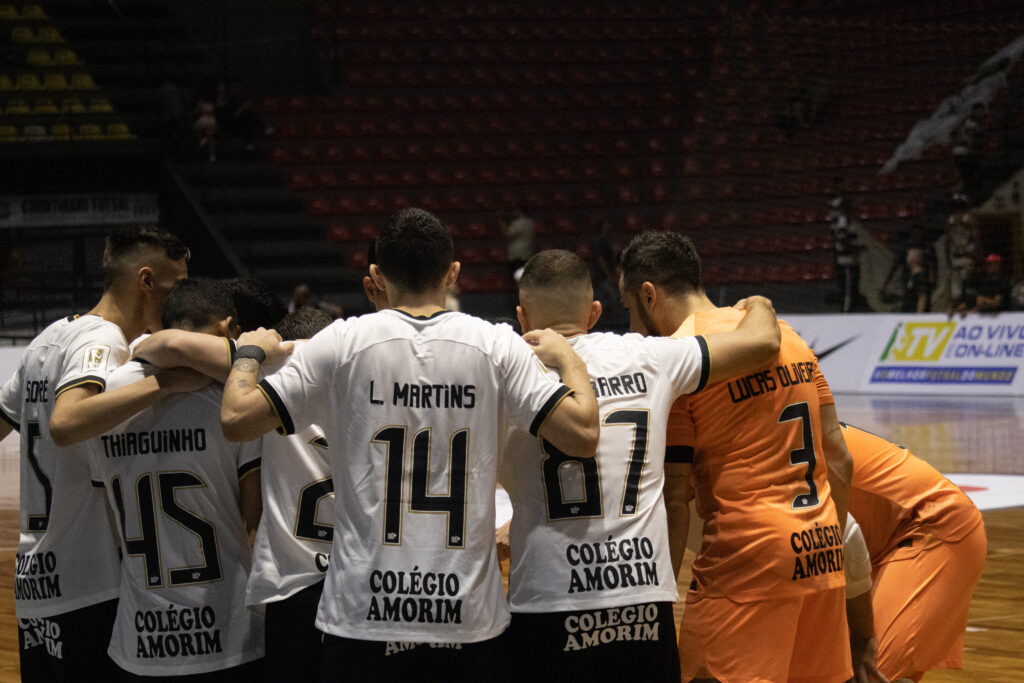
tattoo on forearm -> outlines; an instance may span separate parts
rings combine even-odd
[[[259,364],[255,359],[249,358],[238,358],[233,364],[232,369],[244,372],[250,372],[254,373],[258,371]]]

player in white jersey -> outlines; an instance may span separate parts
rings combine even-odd
[[[101,678],[114,668],[105,652],[113,622],[120,564],[101,492],[90,487],[87,460],[79,442],[104,432],[164,395],[199,387],[192,373],[168,373],[110,391],[104,391],[109,374],[129,358],[129,342],[148,328],[159,328],[161,303],[171,286],[186,275],[188,251],[175,236],[147,225],[117,229],[108,236],[103,258],[104,293],[98,304],[86,315],[64,318],[50,325],[27,347],[16,373],[0,391],[0,439],[16,428],[21,434],[20,533],[15,572],[15,602],[18,621],[22,681],[72,680],[85,668]]]
[[[90,443],[90,469],[94,485],[105,486],[111,508],[115,511],[124,556],[117,616],[108,652],[129,679],[174,676],[176,680],[189,680],[189,676],[217,672],[217,681],[248,680],[258,673],[257,667],[244,665],[263,656],[262,612],[248,610],[243,599],[251,560],[246,526],[256,529],[259,513],[259,483],[251,477],[260,464],[260,442],[228,443],[220,432],[218,410],[221,388],[213,386],[163,399]],[[180,282],[168,295],[163,317],[165,325],[216,334],[227,327],[223,323],[233,312],[230,300],[217,283],[202,278]],[[155,373],[154,366],[135,360],[114,371],[109,381],[112,388]]]
[[[334,323],[301,348],[281,371],[257,384],[258,364],[265,349],[249,346],[243,334],[222,403],[222,424],[228,439],[250,439],[276,427],[289,434],[314,422],[325,428],[336,495],[333,549],[316,626],[326,632],[321,680],[509,680],[506,629],[509,617],[494,546],[494,495],[498,464],[507,427],[514,424],[542,436],[570,455],[592,456],[598,433],[596,401],[582,362],[560,336],[549,331],[530,334],[535,352],[507,327],[443,309],[445,289],[455,281],[459,268],[447,229],[430,213],[412,208],[392,217],[376,239],[378,266],[371,266],[371,278],[387,293],[393,309]],[[562,383],[540,361],[560,371]]]
[[[552,250],[537,254],[523,267],[517,316],[524,331],[547,327],[564,335],[586,364],[600,408],[602,431],[595,459],[571,458],[544,440],[514,428],[500,478],[512,500],[510,584],[514,679],[528,681],[562,681],[567,670],[582,678],[609,680],[678,681],[680,677],[672,605],[677,599],[675,575],[672,571],[662,490],[664,477],[665,431],[671,405],[678,395],[700,391],[705,384],[754,369],[777,353],[780,333],[769,302],[761,297],[744,303],[749,311],[735,333],[683,339],[652,339],[633,334],[587,333],[600,317],[601,305],[594,300],[589,270],[580,258],[568,251]]]

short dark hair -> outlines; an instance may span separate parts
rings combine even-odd
[[[525,265],[519,283],[519,289],[542,288],[546,290],[563,290],[567,288],[579,287],[583,285],[592,286],[589,268],[581,258],[572,252],[559,249],[552,249],[539,252],[529,259]]]
[[[231,300],[221,282],[202,277],[179,280],[167,294],[161,313],[161,323],[164,328],[182,328],[199,329],[235,315],[235,309]]]
[[[321,308],[304,307],[287,314],[275,327],[276,331],[280,334],[283,340],[290,341],[298,339],[309,339],[333,322],[332,316]]]
[[[237,313],[235,320],[243,332],[253,331],[261,327],[269,329],[274,327],[287,313],[287,307],[278,295],[274,293],[272,289],[262,281],[252,278],[235,278],[224,282],[233,302]]]
[[[129,266],[129,258],[146,248],[160,250],[171,261],[187,260],[191,257],[189,250],[176,235],[153,224],[136,224],[117,228],[107,235],[102,259],[101,272],[104,289],[108,289],[118,278],[124,274]]]
[[[420,293],[440,284],[452,263],[454,256],[454,247],[449,230],[432,214],[419,208],[410,208],[399,212],[390,217],[379,233],[375,243],[376,256],[379,268],[388,279],[402,289],[411,293]]]
[[[646,231],[635,236],[624,249],[620,257],[620,266],[626,291],[635,293],[646,280],[660,287],[670,294],[702,290],[700,258],[692,241],[676,232],[668,231],[662,232]]]

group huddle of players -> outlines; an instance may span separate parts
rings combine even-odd
[[[278,321],[268,297],[250,282],[186,279],[188,252],[175,236],[148,225],[120,229],[109,235],[103,261],[104,294],[92,312],[54,322],[27,347],[16,374],[0,390],[0,437],[20,431],[21,515],[15,582],[22,678],[27,681],[168,679],[178,681],[563,681],[567,676],[602,681],[917,681],[931,668],[959,667],[969,601],[984,564],[986,541],[980,514],[960,490],[903,448],[840,421],[814,354],[761,296],[719,309],[704,294],[699,256],[689,240],[674,232],[642,232],[620,255],[620,289],[634,335],[589,332],[601,315],[586,265],[569,251],[541,251],[523,267],[516,317],[523,331],[444,309],[445,292],[459,277],[450,234],[433,214],[409,208],[382,226],[363,288],[378,312],[335,322],[317,309],[301,309]],[[673,612],[693,499],[704,528],[678,635]],[[500,483],[513,501],[508,592],[503,588],[495,543],[495,491]]]

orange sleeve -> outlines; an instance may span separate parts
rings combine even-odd
[[[683,395],[676,400],[671,409],[667,428],[665,462],[670,463],[692,463],[694,458],[694,451],[696,443],[696,437],[695,428],[689,407],[689,396]]]
[[[814,377],[819,400],[819,405],[827,405],[834,404],[834,399],[829,386],[818,364],[817,359],[815,359],[814,370]]]

